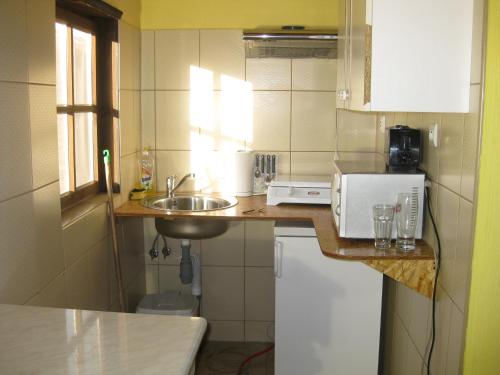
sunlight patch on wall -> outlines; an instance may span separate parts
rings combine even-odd
[[[194,66],[190,66],[190,140],[191,144],[190,163],[191,171],[196,174],[195,189],[205,192],[219,192],[231,194],[235,192],[236,169],[235,160],[235,153],[239,150],[245,150],[247,144],[253,140],[253,96],[252,85],[248,82],[224,74],[220,75],[221,91],[213,90],[214,75],[212,71]]]

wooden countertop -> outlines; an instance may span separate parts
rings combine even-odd
[[[175,218],[182,217],[202,217],[208,219],[239,220],[249,219],[254,220],[279,220],[312,221],[314,225],[321,250],[325,256],[346,260],[378,261],[383,260],[434,260],[433,250],[424,241],[417,241],[417,250],[410,252],[403,252],[393,248],[386,250],[377,250],[373,245],[373,240],[359,240],[347,239],[338,237],[329,206],[305,205],[291,205],[267,206],[265,196],[253,196],[249,197],[238,197],[239,203],[235,206],[227,209],[204,212],[178,212],[166,213],[162,211],[143,207],[138,201],[128,201],[116,209],[115,216],[120,217],[130,216]]]

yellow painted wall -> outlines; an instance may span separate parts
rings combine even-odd
[[[121,20],[138,28],[140,28],[141,0],[106,0],[104,1],[124,12]]]
[[[141,0],[142,7],[141,14],[141,28],[146,29],[210,28],[253,28],[259,26],[277,26],[291,24],[319,27],[323,26],[332,27],[337,26],[338,6],[338,0],[180,0]]]
[[[464,375],[495,375],[500,373],[500,274],[499,270],[500,262],[500,26],[500,1],[490,0],[488,7],[487,47],[485,85],[485,105],[480,163],[476,229],[472,268],[472,275],[464,365]]]

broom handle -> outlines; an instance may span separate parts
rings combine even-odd
[[[108,201],[110,213],[110,218],[112,239],[113,255],[116,279],[117,283],[118,291],[119,306],[121,312],[125,312],[125,303],[122,274],[119,250],[117,240],[116,227],[114,211],[113,193],[112,184],[112,180],[110,170],[110,155],[109,150],[104,150],[103,153],[104,157],[104,161],[106,181]]]

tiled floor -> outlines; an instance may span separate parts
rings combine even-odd
[[[250,363],[246,365],[240,374],[237,373],[239,367],[245,358],[252,354],[265,349],[272,345],[269,343],[254,343],[232,342],[204,342],[197,357],[196,370],[196,375],[257,375],[274,375],[274,350],[263,355],[253,359]]]

